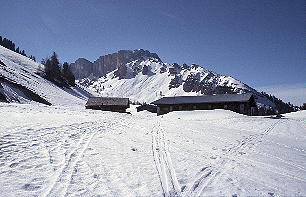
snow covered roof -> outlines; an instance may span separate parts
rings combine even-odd
[[[102,106],[100,105],[109,106],[128,106],[129,104],[129,98],[125,98],[111,97],[93,97],[89,98],[86,104],[86,106]]]
[[[180,104],[199,103],[210,103],[229,102],[246,102],[250,100],[252,96],[252,94],[250,93],[247,93],[243,94],[221,94],[215,95],[195,96],[188,96],[168,97],[164,97],[160,99],[153,102],[151,103],[156,105],[169,104]]]

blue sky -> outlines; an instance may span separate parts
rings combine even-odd
[[[260,87],[256,88],[257,90],[267,92],[270,94],[274,95],[278,98],[282,99],[285,102],[289,102],[295,105],[299,106],[306,102],[306,87],[305,83],[300,83],[302,84],[289,84],[270,86]]]
[[[195,63],[218,73],[232,76],[254,87],[275,86],[286,84],[306,84],[305,47],[304,1],[300,0],[172,0],[123,0],[119,1],[103,0],[54,0],[50,1],[38,0],[19,1],[5,0],[0,0],[1,9],[0,16],[0,35],[12,40],[29,54],[34,55],[40,60],[55,51],[58,53],[61,61],[74,62],[78,57],[83,57],[93,61],[102,55],[115,52],[121,49],[147,49],[158,54],[163,61],[171,63]]]

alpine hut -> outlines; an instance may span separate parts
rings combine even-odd
[[[85,106],[87,110],[88,109],[92,109],[108,111],[121,112],[126,112],[126,109],[129,108],[129,98],[125,98],[109,97],[93,97],[89,98]]]
[[[172,111],[193,110],[202,110],[221,109],[225,109],[233,111],[239,113],[247,115],[254,115],[257,110],[256,103],[254,97],[251,93],[247,93],[243,94],[220,94],[216,95],[194,96],[188,96],[168,97],[164,97],[151,103],[157,106],[157,115],[161,115]]]

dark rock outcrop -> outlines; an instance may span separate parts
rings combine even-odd
[[[163,64],[163,65],[160,69],[160,73],[163,73],[167,71],[167,68],[165,64]]]
[[[144,65],[142,69],[142,74],[144,75],[148,74],[149,70],[149,67],[146,65]]]
[[[171,67],[169,67],[169,73],[170,75],[174,75],[178,74],[181,70],[181,66],[176,63],[173,63]]]
[[[187,76],[187,80],[186,78],[184,85],[183,83],[183,90],[186,92],[195,92],[196,90],[196,88],[197,90],[199,86],[199,82],[196,76],[196,75],[191,74]]]
[[[177,88],[178,87],[182,84],[182,80],[180,76],[177,75],[172,79],[171,80],[168,87],[169,87],[169,89],[173,88]]]
[[[2,66],[6,66],[1,60],[0,61],[0,65]]]
[[[189,66],[188,65],[184,63],[182,66],[183,69],[187,69]]]

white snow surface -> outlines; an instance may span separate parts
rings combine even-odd
[[[147,112],[135,112],[135,106],[130,107],[131,114],[87,110],[77,106],[51,106],[27,104],[8,104],[0,103],[0,196],[225,196],[237,195],[242,196],[306,196],[306,143],[306,111],[301,111],[285,115],[281,120],[268,117],[251,117],[224,110],[174,112],[161,116]]]
[[[76,105],[85,104],[87,98],[91,96],[91,94],[84,90],[78,87],[75,87],[71,89],[61,88],[55,85],[49,81],[40,76],[38,73],[42,73],[44,66],[26,57],[0,46],[0,59],[6,66],[0,65],[0,77],[3,77],[11,82],[21,85],[25,87],[29,90],[37,94],[49,102],[54,105]],[[27,103],[31,103],[32,101],[24,96],[22,92],[12,88],[8,84],[2,83],[5,87],[3,93],[8,97],[10,101],[14,102]]]

